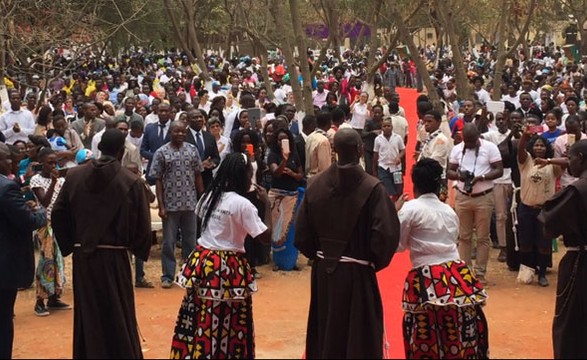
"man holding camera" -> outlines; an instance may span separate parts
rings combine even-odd
[[[493,180],[503,176],[503,167],[501,155],[497,146],[491,142],[481,139],[479,130],[473,123],[466,123],[463,129],[463,141],[452,149],[449,159],[447,174],[448,179],[457,181],[457,191],[455,205],[455,210],[460,220],[459,239],[458,247],[460,258],[472,266],[471,255],[473,231],[475,230],[477,254],[475,264],[473,268],[478,279],[485,285],[486,281],[486,272],[489,255],[490,243],[489,237],[490,227],[490,222],[494,204],[493,187]]]

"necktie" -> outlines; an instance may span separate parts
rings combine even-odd
[[[159,139],[162,144],[164,141],[164,132],[165,124],[159,124],[160,129],[159,130]]]
[[[196,133],[196,145],[198,149],[199,154],[201,159],[203,159],[204,154],[204,150],[203,143],[201,137],[201,132],[199,131],[197,132]]]

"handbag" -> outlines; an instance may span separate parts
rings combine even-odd
[[[519,270],[517,278],[517,282],[521,284],[531,284],[534,278],[535,273],[535,269],[527,266],[523,264],[520,264]]]

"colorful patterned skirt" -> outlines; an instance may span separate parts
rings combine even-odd
[[[440,358],[444,359],[481,358],[489,358],[487,322],[482,309],[487,299],[487,293],[481,284],[473,275],[470,269],[464,262],[459,260],[436,265],[428,265],[413,269],[407,275],[404,287],[402,306],[404,311],[403,330],[406,359],[419,358]]]
[[[49,222],[47,225],[37,230],[37,234],[40,244],[40,249],[38,262],[36,270],[35,280],[36,286],[36,295],[38,299],[47,299],[51,296],[61,296],[65,284],[64,263],[63,258],[59,248],[54,238],[52,229]]]
[[[176,283],[187,290],[180,308],[172,341],[170,359],[193,358],[221,359],[226,358],[255,358],[254,333],[251,294],[257,290],[253,275],[244,254],[228,251],[213,251],[197,246],[183,265],[176,278]]]

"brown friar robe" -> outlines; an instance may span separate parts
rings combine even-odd
[[[57,242],[64,256],[73,253],[74,326],[73,347],[73,358],[142,358],[141,349],[137,326],[129,251],[139,258],[147,260],[151,246],[149,209],[143,185],[135,175],[121,166],[119,161],[112,159],[108,161],[96,160],[69,170],[64,185],[54,206],[52,214],[52,224]]]
[[[558,268],[557,291],[553,329],[554,359],[587,358],[587,251],[569,251],[561,258]],[[565,247],[582,247],[587,248],[587,179],[581,178],[556,194],[545,203],[538,219],[543,223],[546,236],[551,237],[562,235]]]
[[[399,222],[395,208],[382,183],[377,179],[365,173],[359,165],[341,167],[335,164],[312,179],[306,191],[296,219],[295,246],[307,257],[315,260],[312,267],[311,288],[311,297],[306,342],[306,358],[383,358],[383,312],[376,272],[388,266],[397,248],[399,240]],[[337,260],[343,256],[372,263],[374,267],[353,262],[341,262]],[[324,259],[316,256],[317,251],[322,251]]]

